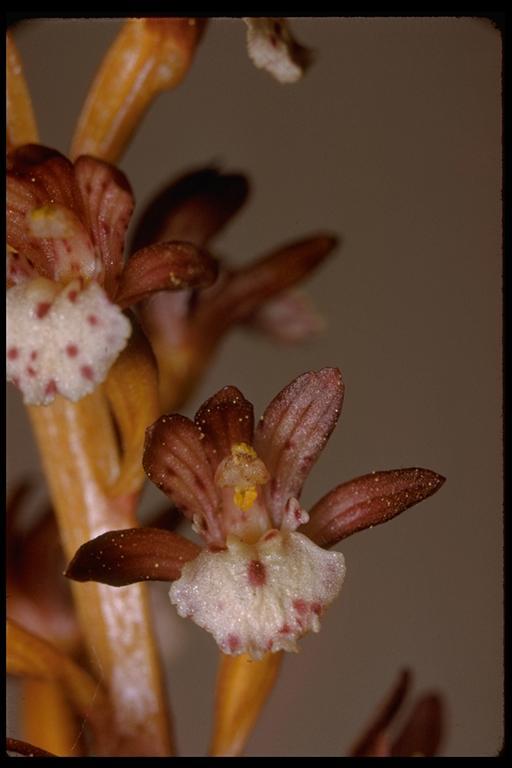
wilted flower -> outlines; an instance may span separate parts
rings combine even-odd
[[[249,18],[243,18],[247,26],[247,39],[248,53],[255,66],[265,70],[281,83],[292,83],[299,80],[312,61],[312,54],[309,49],[301,45],[293,38],[286,19],[282,18]]]
[[[7,273],[7,377],[21,389],[27,404],[49,404],[58,392],[74,402],[91,392],[106,376],[110,367],[126,343],[132,327],[122,310],[159,290],[178,290],[184,287],[207,285],[216,277],[214,260],[192,245],[184,243],[165,243],[138,251],[125,264],[123,258],[125,232],[134,206],[134,198],[125,176],[108,163],[86,156],[79,157],[74,164],[56,151],[37,145],[27,145],[12,152],[8,160],[7,191],[8,212],[7,217],[8,262]]]
[[[444,479],[429,470],[410,469],[373,473],[339,486],[320,500],[308,513],[298,503],[304,482],[338,420],[343,398],[343,384],[339,370],[327,368],[299,376],[273,399],[254,430],[253,407],[235,387],[225,387],[200,407],[193,421],[176,414],[161,417],[147,431],[144,464],[147,475],[193,523],[193,527],[206,540],[205,550],[171,532],[152,529],[108,532],[81,547],[68,568],[67,576],[82,581],[91,579],[118,586],[146,579],[175,580],[169,595],[181,615],[189,617],[213,634],[223,652],[230,654],[248,653],[257,659],[269,651],[296,650],[296,640],[309,631],[319,631],[319,617],[341,589],[345,573],[344,556],[323,551],[351,533],[386,520],[436,491]]]

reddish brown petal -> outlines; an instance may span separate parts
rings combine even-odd
[[[310,512],[310,522],[300,530],[320,546],[329,547],[356,532],[375,525],[383,523],[436,492],[446,479],[430,470],[418,468],[374,472],[338,486],[319,501]]]
[[[253,440],[254,418],[252,405],[235,386],[226,386],[219,391],[202,405],[195,417],[195,422],[205,437],[203,447],[207,453],[214,472],[221,460],[230,454],[232,445],[243,442],[251,445]]]
[[[383,745],[383,733],[393,721],[402,705],[411,684],[411,673],[406,669],[401,672],[395,685],[384,702],[373,717],[363,733],[350,751],[350,756],[354,757],[377,756],[381,756]]]
[[[344,389],[340,371],[334,368],[325,368],[318,372],[308,372],[295,379],[276,396],[267,408],[256,429],[254,447],[269,471],[272,479],[263,489],[275,526],[279,527],[287,501],[291,497],[299,498],[305,480],[337,422],[342,405]]]
[[[437,755],[442,738],[443,728],[443,705],[441,697],[435,694],[426,695],[419,700],[400,734],[393,744],[391,755],[400,757],[415,756],[431,757]]]
[[[263,304],[273,297],[299,282],[319,265],[334,248],[337,243],[336,238],[328,235],[318,235],[283,247],[228,276],[221,287],[212,295],[205,296],[197,308],[196,321],[201,333],[208,335],[218,336],[231,324],[247,320]]]
[[[6,742],[6,751],[16,753],[14,756],[25,757],[56,757],[58,756],[34,746],[27,742],[12,738],[7,737]]]
[[[180,415],[174,414],[159,418],[146,432],[143,465],[150,480],[155,483],[188,518],[193,520],[196,526],[207,538],[209,543],[222,546],[224,539],[217,516],[218,498],[211,469],[202,442],[203,436],[199,429],[188,419]]]
[[[217,269],[215,262],[206,252],[189,243],[175,242],[152,245],[137,251],[128,261],[122,274],[116,301],[122,308],[136,303],[157,291],[168,290],[173,291],[208,286],[215,280]]]
[[[78,273],[80,269],[73,267],[73,259],[69,252],[78,245],[83,252],[81,260],[94,261],[89,238],[81,223],[83,215],[82,205],[74,180],[73,166],[65,157],[50,149],[36,145],[25,145],[9,155],[7,182],[7,241],[12,248],[33,263],[39,275],[53,279],[61,273],[65,275]],[[50,216],[65,217],[60,228],[66,231],[64,236],[37,235],[30,227],[28,218],[33,210],[46,207]]]
[[[87,224],[104,266],[104,284],[109,296],[113,294],[117,279],[122,269],[125,235],[134,207],[134,197],[129,183],[124,174],[110,164],[88,156],[80,156],[75,163],[76,182],[82,197]]]
[[[179,578],[184,564],[198,556],[201,550],[199,546],[176,534],[161,529],[147,528],[134,528],[122,530],[110,531],[87,542],[80,547],[71,561],[65,573],[67,577],[76,581],[94,581],[118,587],[146,580],[171,581]]]
[[[72,163],[63,155],[57,151],[40,145],[29,145],[20,147],[9,155],[8,162],[8,170],[9,176],[25,180],[25,182],[44,196],[44,202],[51,202],[68,208],[79,214],[81,210],[81,202],[74,181],[74,171]]]
[[[145,211],[138,225],[134,238],[135,249],[157,242],[172,240],[182,240],[203,246],[223,228],[245,202],[248,194],[248,181],[243,175],[235,174],[224,175],[214,168],[208,168],[184,175],[157,195]]]

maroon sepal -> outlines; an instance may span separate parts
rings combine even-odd
[[[431,470],[419,468],[402,469],[374,472],[360,477],[338,486],[314,505],[310,512],[310,521],[300,530],[318,545],[327,548],[358,531],[383,523],[436,492],[444,482],[445,478]]]
[[[169,242],[152,245],[138,251],[128,260],[122,273],[115,301],[124,308],[137,303],[158,291],[175,291],[192,288],[206,287],[214,281],[217,275],[217,264],[209,254],[190,243],[180,242]]]
[[[165,530],[149,528],[134,528],[107,532],[84,544],[79,548],[67,568],[65,576],[76,581],[94,581],[117,587],[150,580],[165,581],[172,581],[179,578],[184,564],[198,556],[202,548],[189,540]]]

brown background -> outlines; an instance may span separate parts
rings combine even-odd
[[[236,384],[261,409],[281,387],[302,371],[333,364],[342,368],[347,389],[341,421],[307,486],[304,499],[309,504],[335,484],[371,470],[412,466],[430,467],[449,478],[440,493],[389,524],[348,539],[342,546],[349,572],[341,596],[324,619],[322,633],[304,639],[300,655],[288,657],[278,686],[249,744],[248,755],[341,755],[405,664],[415,670],[417,690],[436,689],[445,693],[450,726],[442,751],[448,755],[493,755],[502,745],[501,298],[500,35],[489,22],[475,19],[339,19],[296,19],[297,37],[318,51],[317,63],[301,84],[284,87],[254,68],[246,57],[242,22],[222,19],[212,22],[189,77],[176,92],[162,96],[151,110],[122,163],[140,202],[173,175],[214,161],[228,170],[246,170],[254,183],[250,203],[219,241],[219,250],[242,262],[285,240],[323,229],[343,234],[344,245],[308,286],[329,324],[327,332],[312,345],[279,349],[262,339],[238,333],[228,339],[188,412],[223,384]],[[44,142],[66,151],[87,85],[119,22],[101,21],[27,21],[16,30]],[[212,639],[193,624],[177,618],[160,585],[154,590],[163,651],[167,658],[180,745],[185,754],[203,754],[208,739],[217,653]],[[18,395],[9,391],[9,480],[39,466]]]

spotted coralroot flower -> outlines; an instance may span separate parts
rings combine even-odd
[[[406,709],[405,702],[411,687],[412,676],[409,670],[403,670],[394,686],[350,751],[350,757],[432,757],[438,755],[445,724],[445,707],[442,696],[436,692],[427,692],[417,699],[405,720],[403,718]],[[396,727],[399,720],[401,721],[399,729]]]
[[[7,378],[22,390],[25,403],[43,405],[52,402],[58,393],[75,402],[87,395],[103,380],[131,333],[131,323],[122,311],[157,290],[175,290],[185,287],[209,284],[216,276],[213,260],[190,243],[165,243],[135,253],[124,265],[123,254],[125,233],[134,207],[134,199],[128,182],[122,173],[109,164],[87,156],[81,156],[73,164],[56,151],[37,145],[24,145],[8,156],[7,191]]]
[[[281,18],[245,18],[244,20],[247,25],[247,43],[248,53],[255,66],[266,71],[282,84],[297,82],[311,63],[312,59],[311,51],[297,42],[293,37],[286,20]]]
[[[241,266],[233,266],[221,258],[219,278],[213,286],[202,292],[158,293],[142,303],[138,310],[141,321],[154,349],[160,369],[162,402],[166,400],[173,391],[173,407],[188,394],[200,371],[206,366],[223,336],[233,327],[241,326],[263,332],[279,342],[299,342],[310,338],[324,327],[321,319],[306,298],[296,291],[296,286],[321,265],[337,244],[337,239],[329,233],[319,233],[280,247],[259,258]],[[186,240],[200,248],[211,247],[211,242],[244,204],[249,192],[248,180],[241,174],[222,174],[215,168],[207,168],[183,175],[164,189],[152,200],[138,224],[134,239],[134,248],[142,248],[167,240]],[[176,394],[177,382],[181,382],[181,393]]]
[[[303,483],[336,424],[341,408],[344,388],[339,370],[327,368],[299,376],[273,399],[254,429],[253,407],[234,386],[225,387],[201,406],[193,421],[178,414],[162,416],[147,431],[143,466],[148,476],[193,523],[193,527],[206,541],[203,549],[173,532],[148,528],[111,531],[81,546],[68,568],[67,575],[79,581],[95,580],[117,586],[148,579],[174,581],[169,595],[181,616],[188,616],[214,636],[224,654],[248,653],[255,659],[270,651],[297,650],[297,640],[306,633],[319,631],[321,614],[339,593],[346,573],[343,554],[324,550],[354,532],[386,520],[436,491],[444,479],[429,470],[411,469],[372,473],[335,488],[307,512],[299,504]]]

